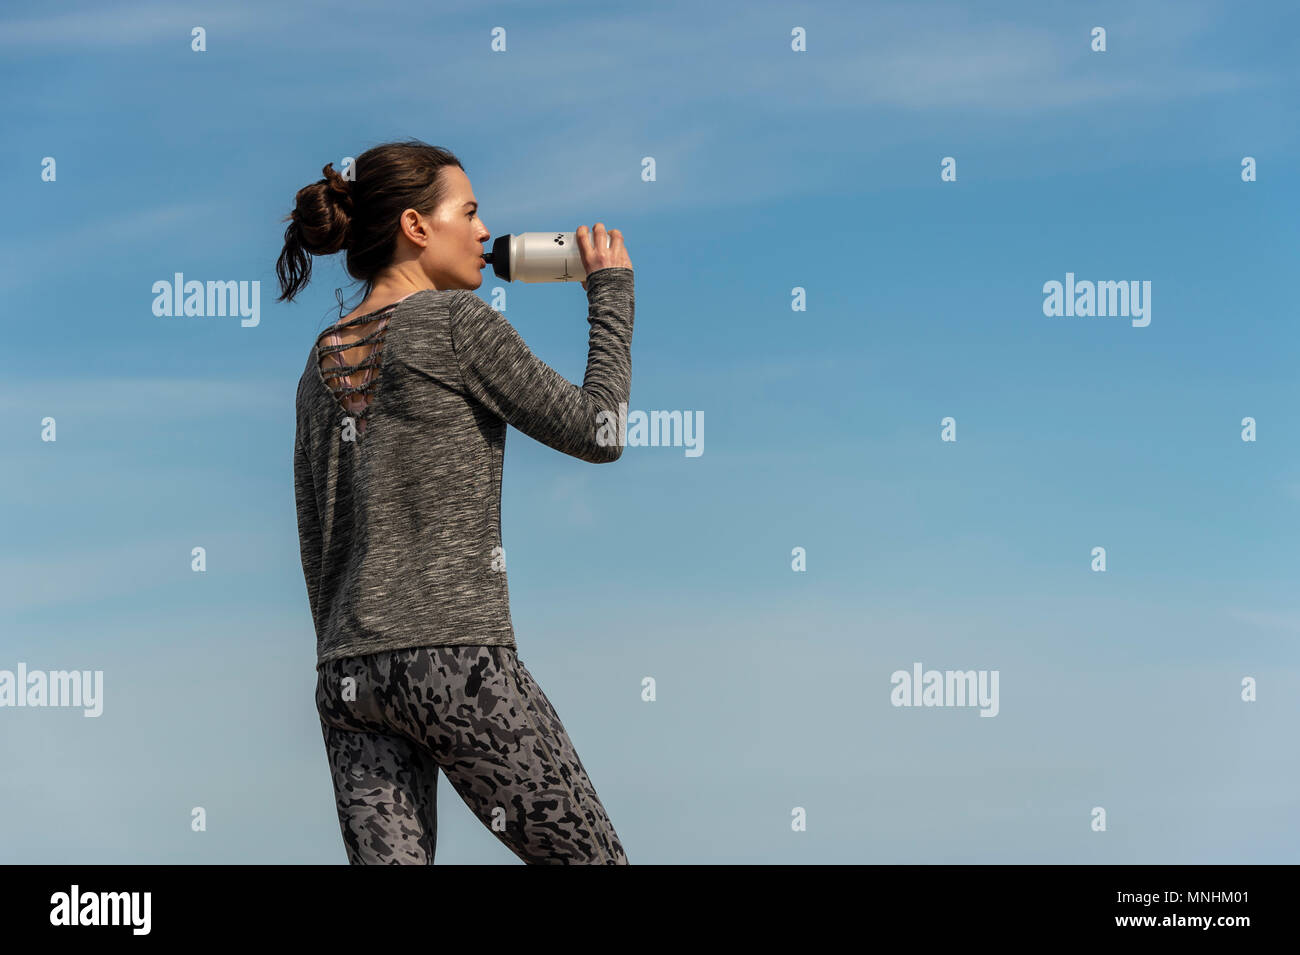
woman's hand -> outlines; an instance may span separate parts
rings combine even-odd
[[[615,267],[633,268],[624,244],[622,233],[618,229],[606,231],[603,223],[597,222],[589,234],[585,225],[576,229],[576,237],[584,269],[587,275],[604,268]],[[584,290],[588,287],[585,280],[581,284]]]

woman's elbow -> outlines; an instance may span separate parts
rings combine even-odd
[[[622,447],[619,445],[612,445],[598,450],[601,452],[591,459],[592,463],[601,464],[608,464],[617,461],[622,455]]]
[[[624,447],[618,442],[607,443],[599,442],[586,446],[578,456],[583,460],[595,464],[612,463],[620,458]]]

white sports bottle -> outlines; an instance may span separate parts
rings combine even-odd
[[[485,253],[483,257],[498,277],[506,281],[537,282],[585,281],[587,274],[583,265],[575,232],[527,232],[515,235],[504,235],[495,240],[490,252]]]

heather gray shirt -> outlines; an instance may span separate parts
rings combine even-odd
[[[634,303],[633,269],[606,267],[588,276],[588,358],[582,387],[575,386],[533,354],[506,318],[469,290],[422,290],[370,315],[387,314],[362,432],[322,375],[315,342],[297,389],[294,476],[301,559],[317,640],[317,665],[346,656],[422,646],[451,645],[515,646],[501,541],[500,512],[502,463],[507,423],[554,449],[592,463],[612,462],[621,456],[617,423],[620,403],[629,401]],[[600,411],[608,411],[614,423],[601,427]]]

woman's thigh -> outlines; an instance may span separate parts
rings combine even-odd
[[[607,814],[558,714],[513,649],[498,647],[425,647],[350,658],[328,665],[318,686],[318,707],[324,724],[344,731],[333,740],[331,761],[343,766],[358,758],[364,778],[373,764],[392,781],[390,789],[371,785],[380,821],[353,823],[362,832],[370,832],[372,848],[404,834],[408,848],[391,854],[419,856],[419,800],[413,800],[410,813],[404,813],[405,800],[394,793],[414,793],[435,772],[423,768],[403,776],[394,767],[400,763],[436,765],[477,818],[518,857],[528,863],[573,864],[627,864],[627,858]],[[432,860],[433,798],[428,796],[428,859]],[[344,817],[344,797],[357,798],[347,789],[340,790],[340,818]],[[355,807],[358,818],[370,812],[363,803]],[[350,740],[347,731],[362,734]]]
[[[352,730],[322,722],[322,729],[336,800],[336,808],[349,864],[433,865],[435,856],[437,831],[437,765],[415,745],[398,736],[361,730]]]
[[[403,730],[430,754],[466,805],[500,841],[526,863],[571,864],[628,864],[624,850],[568,734],[552,705],[511,647],[432,647],[395,653],[394,666],[402,670],[397,679],[408,688],[401,696],[409,708],[402,715]]]

